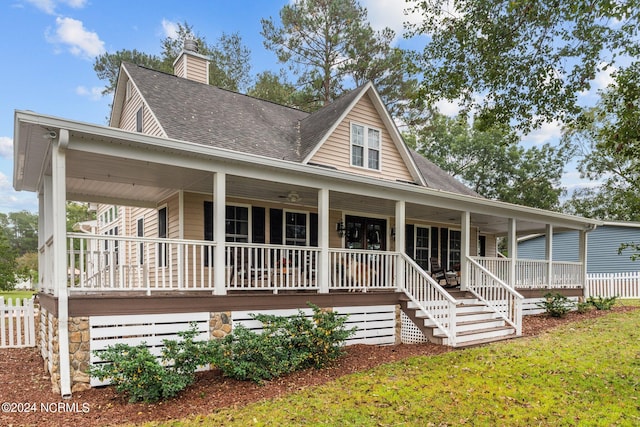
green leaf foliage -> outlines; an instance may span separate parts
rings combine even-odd
[[[614,73],[616,84],[601,94],[601,100],[595,107],[585,110],[578,121],[568,128],[564,138],[574,144],[581,147],[583,152],[579,165],[581,176],[596,182],[598,187],[578,190],[566,204],[566,210],[573,213],[605,220],[640,221],[640,133],[640,64],[635,63]]]
[[[536,303],[537,306],[544,309],[546,313],[553,317],[563,317],[570,311],[575,307],[575,304],[565,296],[559,293],[548,293],[543,296],[543,301]]]
[[[413,135],[408,141],[417,151],[484,197],[512,203],[545,209],[556,210],[560,208],[560,198],[564,193],[561,180],[565,165],[575,152],[569,144],[554,146],[547,144],[526,149],[519,144],[519,138],[508,126],[498,125],[489,127],[481,126],[477,123],[470,125],[464,115],[452,118],[434,112],[426,122],[413,125],[411,131]]]
[[[442,99],[461,102],[467,111],[476,110],[487,123],[515,123],[518,128],[526,131],[538,126],[541,122],[557,120],[567,122],[579,115],[578,96],[589,89],[598,72],[637,56],[640,45],[637,33],[640,17],[637,0],[616,2],[606,0],[590,1],[563,0],[552,2],[537,2],[513,0],[428,0],[417,2],[413,8],[423,18],[411,26],[409,36],[426,36],[425,48],[415,55],[416,66],[424,73],[419,97],[432,104]]]
[[[324,310],[310,304],[313,310],[313,316],[309,320],[301,310],[297,315],[289,317],[266,315],[257,315],[253,317],[263,323],[263,331],[259,333],[253,332],[241,326],[234,327],[233,333],[228,335],[214,346],[213,364],[221,370],[225,376],[243,380],[251,380],[259,383],[300,369],[323,367],[342,354],[342,346],[345,340],[354,333],[356,329],[345,329],[347,316]]]
[[[207,365],[211,357],[210,342],[206,341],[193,341],[198,332],[196,325],[192,325],[189,330],[178,333],[180,340],[164,340],[164,346],[160,360],[152,354],[144,343],[137,346],[130,346],[126,344],[117,344],[109,347],[103,351],[93,351],[95,355],[105,362],[90,367],[90,375],[102,380],[108,379],[118,392],[127,395],[130,402],[142,401],[151,402],[170,398],[175,396],[194,381],[196,368]]]

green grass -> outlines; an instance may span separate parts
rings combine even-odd
[[[223,409],[214,414],[162,424],[155,423],[146,425],[181,426],[222,425],[228,426],[263,425],[370,425],[380,426],[505,425],[513,426],[640,425],[640,310],[627,313],[613,313],[604,317],[572,323],[534,338],[523,339],[431,357],[414,357],[401,362],[384,365],[372,370],[343,377],[336,381],[296,393],[280,399],[269,400],[235,409]],[[637,301],[624,301],[623,305],[638,305]]]
[[[6,300],[11,299],[16,299],[31,298],[35,293],[34,291],[30,291],[16,290],[14,291],[0,291],[0,297],[2,297]]]

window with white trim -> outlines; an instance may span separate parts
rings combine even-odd
[[[416,226],[415,229],[415,262],[426,270],[430,269],[430,230],[428,227],[424,227]]]
[[[307,245],[307,213],[299,212],[285,212],[285,244],[288,245],[303,246]]]
[[[351,125],[351,165],[375,170],[380,170],[381,130],[353,123]]]

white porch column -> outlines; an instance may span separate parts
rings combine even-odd
[[[42,272],[42,278],[40,279],[44,289],[49,292],[53,292],[54,296],[58,296],[58,289],[54,282],[53,273],[53,249],[47,246],[47,242],[52,236],[52,221],[53,203],[52,199],[53,189],[52,177],[46,174],[43,178],[43,192],[44,206],[43,210],[39,211],[39,217],[43,217],[43,244],[45,247],[43,262],[44,264]]]
[[[45,237],[46,233],[44,225],[45,223],[45,200],[44,195],[42,189],[38,193],[38,204],[39,208],[38,223],[38,273],[39,271],[38,277],[37,290],[42,291],[44,288],[42,281],[45,270],[45,265],[44,254],[42,251],[43,246],[45,245],[46,239]]]
[[[66,162],[65,151],[69,141],[69,131],[61,128],[58,140],[53,142],[52,157],[52,216],[53,252],[54,256],[53,275],[54,284],[57,290],[58,298],[58,330],[59,348],[60,390],[63,398],[71,397],[70,359],[69,355],[68,316],[67,262],[66,221]]]
[[[545,246],[545,257],[547,261],[547,287],[551,288],[553,284],[553,225],[547,223],[546,227]]]
[[[329,271],[330,267],[329,246],[329,189],[325,188],[318,189],[318,245],[320,249],[318,264],[316,267],[316,280],[318,281],[319,293],[329,293]]]
[[[225,238],[226,232],[225,228],[226,210],[226,174],[223,172],[216,172],[213,177],[214,197],[213,203],[214,207],[214,224],[213,231],[215,244],[214,249],[213,261],[214,271],[214,294],[219,295],[226,295],[226,272],[225,257],[226,249]]]
[[[579,235],[579,260],[582,264],[581,275],[581,281],[583,284],[583,295],[586,300],[590,296],[588,287],[587,278],[588,244],[588,234],[586,230],[580,230]]]
[[[185,260],[184,247],[182,244],[179,244],[177,253],[178,259],[178,287],[181,288],[185,287],[184,279],[185,275],[185,271],[187,267]],[[180,190],[178,193],[178,210],[179,222],[178,239],[184,239],[184,191]]]
[[[517,251],[517,241],[516,222],[516,218],[509,218],[508,223],[508,228],[507,245],[508,255],[510,260],[509,271],[509,281],[508,285],[515,288],[516,282],[516,273]]]
[[[395,202],[395,249],[397,253],[405,253],[406,243],[405,227],[406,221],[406,203],[403,199]],[[395,281],[395,287],[402,290],[405,286],[405,266],[403,258],[398,256]]]
[[[469,273],[470,242],[471,236],[470,216],[470,212],[466,211],[461,214],[461,247],[460,284],[460,290],[466,290],[468,282],[470,278]]]

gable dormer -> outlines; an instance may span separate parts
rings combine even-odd
[[[320,136],[314,148],[305,159],[306,163],[319,164],[354,173],[394,181],[402,181],[422,183],[422,179],[409,152],[373,86],[370,82],[361,88],[347,95],[345,99],[341,99],[311,115],[305,121],[307,136],[313,139],[313,132],[307,128],[313,128],[315,120],[328,121],[331,127],[315,132]],[[326,116],[334,116],[331,120]]]

